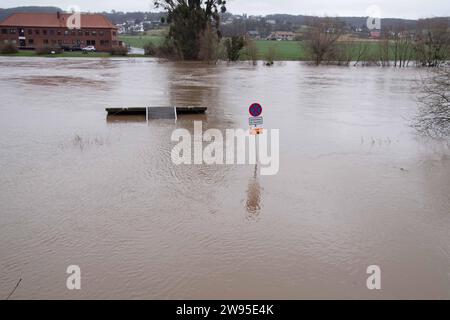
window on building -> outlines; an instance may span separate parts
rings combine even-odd
[[[6,29],[1,29],[1,33],[3,34],[7,34],[8,32],[8,30]]]
[[[28,35],[32,35],[33,34],[33,30],[32,29],[28,29],[27,31]]]
[[[56,44],[58,42],[55,40],[50,41],[53,43],[51,44]]]
[[[43,35],[47,35],[47,30],[43,30]]]
[[[65,30],[64,33],[65,36],[68,36],[70,34],[69,31],[70,30]]]
[[[50,35],[54,35],[55,34],[54,30],[50,30],[49,33]]]
[[[95,40],[91,40],[91,43],[94,47],[96,45],[96,41]]]
[[[116,32],[114,30],[113,32],[113,36],[116,36]]]
[[[33,45],[34,44],[34,40],[32,39],[28,39],[28,43],[29,45]]]
[[[104,35],[104,31],[99,31],[99,36],[103,36]]]
[[[61,31],[59,29],[57,32],[58,37],[59,36],[61,35]]]
[[[78,30],[78,36],[82,36],[83,35],[83,31],[82,30]]]
[[[10,34],[16,34],[16,29],[15,28],[11,28],[10,30]]]
[[[45,44],[49,44],[49,40],[48,39],[44,39],[43,42]]]
[[[97,36],[97,31],[92,31],[92,36],[95,36],[93,37]]]
[[[62,45],[62,40],[58,40],[58,44],[61,45]]]
[[[90,32],[89,31],[85,31],[85,36],[89,36],[90,34]]]
[[[36,29],[35,32],[36,35],[39,35],[40,34],[40,30]]]

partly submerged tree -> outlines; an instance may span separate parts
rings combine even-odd
[[[226,39],[224,45],[225,45],[227,57],[230,62],[234,61],[238,61],[240,57],[241,51],[244,47],[245,45],[245,41],[243,36],[233,36],[232,38]]]
[[[414,126],[421,132],[436,137],[450,137],[450,69],[441,68],[433,71],[432,75],[422,81],[422,93],[419,99],[421,104],[419,110]]]
[[[449,33],[450,23],[448,18],[431,18],[418,21],[417,34],[415,47],[417,64],[421,66],[432,67],[438,67],[445,63],[450,57],[450,31]]]
[[[168,37],[172,39],[182,59],[191,60],[198,60],[201,49],[202,38],[212,27],[217,33],[217,42],[221,38],[219,33],[220,13],[226,12],[226,1],[222,0],[154,0],[155,8],[165,9],[168,13],[166,22],[170,24],[170,29]]]
[[[337,46],[337,42],[343,33],[343,22],[335,18],[315,18],[310,23],[311,26],[307,35],[307,46],[311,59],[316,65],[320,65],[324,60],[331,60],[335,59]]]

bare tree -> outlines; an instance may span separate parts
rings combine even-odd
[[[409,64],[412,57],[413,47],[413,34],[408,29],[404,23],[400,23],[395,26],[390,33],[393,44],[394,67],[407,67]]]
[[[350,41],[340,42],[336,47],[334,51],[335,51],[335,53],[331,55],[333,56],[334,54],[335,61],[337,65],[342,66],[349,66],[352,60],[354,55],[355,41],[351,40]]]
[[[316,65],[320,65],[325,59],[331,58],[332,55],[336,53],[336,43],[343,33],[343,23],[337,19],[333,18],[316,18],[310,23],[311,27],[307,35],[307,47],[312,59]]]
[[[356,66],[360,63],[359,62],[364,60],[367,55],[369,47],[369,43],[366,41],[355,41],[355,45],[353,47],[355,50],[354,66]]]
[[[386,33],[383,39],[378,42],[380,62],[382,67],[386,67],[390,66],[390,59],[391,49],[390,51],[391,43],[389,37]]]
[[[450,41],[449,22],[448,18],[433,18],[429,19],[419,20],[418,24],[416,42],[415,48],[417,65],[429,67],[438,67],[448,59],[450,58]]]
[[[251,40],[247,40],[246,42],[245,51],[245,55],[251,60],[253,65],[255,66],[258,64],[258,60],[259,56],[258,48],[255,43],[255,42]]]
[[[270,66],[274,65],[274,61],[276,60],[277,56],[277,50],[275,45],[273,44],[271,44],[268,49],[267,53],[265,55],[265,62],[266,66]]]
[[[442,137],[446,137],[450,136],[450,69],[438,69],[433,71],[431,76],[421,81],[422,93],[419,99],[420,105],[418,114],[415,120],[414,127],[422,133],[433,136]]]

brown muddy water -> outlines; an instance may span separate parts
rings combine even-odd
[[[415,69],[402,70],[370,68],[311,67],[297,62],[282,63],[272,68],[244,64],[211,66],[163,62],[143,59],[92,60],[88,59],[0,58],[0,299],[6,298],[21,277],[21,283],[11,298],[52,299],[92,298],[167,299],[262,298],[266,299],[345,298],[450,298],[450,149],[446,143],[417,136],[408,125],[417,108],[414,85],[421,74]],[[255,100],[263,104],[266,128],[280,128],[280,170],[278,175],[253,178],[254,166],[174,166],[170,160],[172,130],[176,128],[193,128],[193,119],[203,119],[205,128],[247,128],[249,105]],[[206,105],[209,109],[207,116],[180,118],[176,124],[169,120],[154,120],[148,124],[139,117],[125,119],[107,118],[103,108],[173,105]],[[382,291],[369,291],[366,287],[368,265],[380,265],[382,272]],[[66,267],[79,264],[82,274],[80,291],[66,290]]]

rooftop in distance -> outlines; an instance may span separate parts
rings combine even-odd
[[[67,21],[72,14],[66,13],[16,13],[11,15],[1,22],[0,26],[27,27],[49,27],[62,28],[66,27]],[[107,17],[101,14],[91,14],[81,13],[81,28],[108,28],[106,29],[116,28]]]

